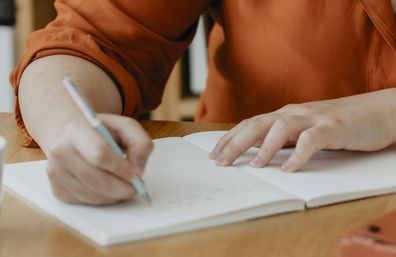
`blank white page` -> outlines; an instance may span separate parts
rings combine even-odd
[[[294,194],[305,200],[308,207],[312,207],[361,198],[378,195],[396,192],[396,148],[392,147],[385,150],[369,153],[363,152],[341,151],[320,151],[316,153],[308,163],[304,166],[303,170],[295,173],[286,173],[281,171],[279,167],[291,154],[292,149],[281,150],[269,166],[263,169],[256,169],[251,167],[247,164],[242,165],[244,170]]]
[[[275,187],[237,168],[223,168],[215,166],[207,157],[205,152],[179,138],[167,138],[155,141],[155,149],[149,160],[144,177],[146,187],[153,201],[153,205],[149,205],[140,199],[108,207],[96,207],[64,204],[55,199],[51,192],[50,186],[45,170],[46,161],[15,164],[5,166],[5,184],[14,191],[56,217],[66,224],[100,245],[106,245],[141,239],[143,235],[155,236],[162,230],[161,234],[165,234],[164,229],[178,226],[181,232],[180,225],[185,223],[190,229],[199,227],[190,224],[196,221],[244,209],[267,205],[270,209],[271,204],[282,202],[289,203],[294,201],[294,207],[288,211],[296,210],[296,201],[300,203],[299,209],[303,208],[303,202]]]
[[[223,136],[228,132],[226,131],[208,131],[204,132],[200,132],[187,135],[183,137],[183,139],[193,144],[193,145],[198,147],[208,153],[210,153],[222,136]]]
[[[251,148],[241,157],[236,161],[235,166],[240,167],[251,174],[283,189],[305,200],[308,207],[324,205],[332,203],[388,193],[396,192],[396,145],[385,150],[374,152],[334,151],[318,151],[306,164],[301,171],[294,173],[286,173],[280,170],[281,164],[288,159],[294,149],[281,149],[276,156],[267,167],[261,168],[253,168],[247,163],[253,158],[257,152],[257,148]],[[188,135],[185,139],[208,152],[215,146],[217,142],[226,132],[224,131],[215,131],[213,132],[205,132]]]

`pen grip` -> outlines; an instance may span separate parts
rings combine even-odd
[[[110,146],[112,149],[114,151],[121,156],[125,156],[125,153],[120,147],[114,139],[113,137],[107,128],[102,124],[101,124],[95,128],[99,134],[103,137]],[[144,185],[140,178],[139,177],[135,177],[131,182],[135,190],[140,194],[145,194],[145,190]]]
[[[114,152],[121,156],[125,156],[125,153],[120,147],[114,139],[113,137],[107,128],[102,124],[101,124],[95,128],[99,134],[103,137],[110,146]]]

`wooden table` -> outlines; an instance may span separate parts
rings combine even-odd
[[[337,239],[345,231],[363,224],[391,210],[396,208],[396,196],[391,195],[344,203],[320,208],[263,218],[215,228],[196,231],[160,238],[105,248],[100,248],[87,241],[48,215],[16,196],[6,189],[0,212],[0,257],[56,257],[71,256],[75,257],[110,256],[115,257],[122,256],[173,257],[214,256],[218,257],[247,256],[281,256],[316,257],[337,255]],[[14,162],[43,159],[44,155],[37,149],[28,149],[20,146],[22,139],[15,126],[12,115],[8,114],[0,114],[0,135],[4,136],[8,142],[6,162]],[[168,136],[179,136],[194,132],[208,130],[229,129],[231,125],[164,122],[147,121],[142,123],[153,138]]]

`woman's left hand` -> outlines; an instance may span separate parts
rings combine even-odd
[[[232,165],[235,160],[251,147],[255,146],[260,148],[257,155],[250,163],[253,167],[262,167],[268,164],[282,147],[295,145],[295,151],[282,166],[283,171],[292,172],[299,170],[316,151],[323,149],[340,149],[364,151],[373,151],[382,149],[396,142],[396,89],[394,88],[354,96],[330,100],[288,105],[274,112],[256,116],[241,122],[226,134],[217,144],[209,156],[219,165],[224,166]]]

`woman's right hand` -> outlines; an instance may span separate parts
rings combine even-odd
[[[125,158],[116,154],[102,137],[86,122],[72,122],[61,133],[48,152],[48,160],[47,171],[54,195],[62,201],[69,203],[78,203],[94,205],[104,205],[114,203],[132,198],[136,194],[131,184],[132,179],[136,176],[140,176],[144,170],[148,158],[152,150],[153,146],[151,139],[136,120],[117,115],[101,114],[99,116],[123,149],[125,150],[127,157]]]

